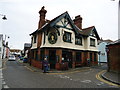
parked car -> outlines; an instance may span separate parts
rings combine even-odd
[[[21,60],[25,59],[21,56],[19,56],[20,60]]]
[[[25,56],[24,55],[23,63],[27,63],[28,61],[27,57]]]
[[[15,61],[16,59],[17,58],[13,55],[11,56],[9,56],[8,61]]]

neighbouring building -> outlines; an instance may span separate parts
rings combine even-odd
[[[4,58],[8,58],[10,54],[10,48],[8,46],[8,42],[5,43],[4,39],[3,42],[3,48],[2,59]]]
[[[0,34],[0,59],[2,59],[3,51],[3,36],[4,35]]]
[[[24,55],[23,53],[24,58],[27,58],[27,62],[29,62],[30,64],[30,61],[29,56],[30,58],[29,54],[30,55],[31,43],[25,43],[24,46]]]
[[[108,58],[107,61],[108,59],[108,71],[120,73],[120,39],[119,39],[115,41],[114,42],[109,44],[109,46],[108,44],[106,49],[107,51],[108,56],[107,54]]]
[[[51,20],[46,20],[45,17],[47,12],[44,8],[44,5],[39,12],[40,16],[40,19],[38,24],[38,28],[37,30],[30,34],[31,38],[31,42],[30,59],[31,65],[36,66],[34,67],[42,68],[42,61],[46,56],[50,64],[50,68],[60,70],[62,67],[62,63],[66,64],[68,67],[69,68],[74,68],[78,66],[86,66],[88,63],[87,59],[88,60],[90,60],[90,65],[97,65],[98,63],[98,56],[97,41],[100,39],[96,29],[95,26],[93,26],[86,28],[82,29],[82,18],[80,15],[76,16],[74,20],[73,21],[68,13],[69,12],[65,12]]]
[[[21,50],[19,49],[10,49],[10,54],[13,55],[17,56],[21,55]]]
[[[2,58],[8,58],[10,54],[10,48],[8,46],[8,42],[5,42],[5,40],[3,40],[3,34],[0,34],[0,58],[4,59]]]
[[[24,56],[26,53],[27,52],[29,51],[31,47],[31,43],[25,43],[24,46]]]
[[[107,63],[107,58],[106,45],[107,45],[112,42],[113,42],[113,41],[109,39],[105,40],[104,40],[101,38],[98,42],[98,46],[99,54],[98,61],[101,63]]]

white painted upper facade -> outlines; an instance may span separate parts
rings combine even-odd
[[[61,26],[63,27],[58,28],[58,30],[60,34],[59,36],[57,33],[57,40],[55,44],[53,44],[49,43],[48,38],[50,32],[57,32],[55,31],[57,30],[53,29],[48,30],[48,35],[46,35],[44,31],[42,34],[42,43],[40,47],[40,48],[47,47],[64,48],[70,49],[81,50],[97,51],[98,51],[97,46],[97,38],[92,36],[84,37],[82,35],[82,45],[76,45],[75,42],[75,31],[71,30],[73,29],[71,25],[67,23],[68,21],[67,19],[66,22],[66,26],[64,29],[63,25],[64,27],[65,23],[63,24],[62,22],[64,21],[64,18],[62,19],[58,22],[57,21],[56,25]],[[64,42],[63,40],[63,36],[65,32],[67,32],[71,33],[71,43],[67,42]],[[30,49],[34,49],[37,48],[37,40],[39,39],[36,39],[36,43],[35,44],[33,40],[32,43],[32,48]],[[90,38],[94,39],[95,41],[95,46],[91,46],[90,43]],[[33,35],[32,37],[34,37]]]

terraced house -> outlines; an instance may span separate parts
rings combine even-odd
[[[93,65],[97,65],[98,63],[98,58],[97,41],[100,39],[95,27],[96,26],[92,26],[87,28],[82,29],[82,18],[80,15],[76,16],[74,20],[72,20],[68,13],[69,12],[65,12],[51,20],[46,20],[45,17],[47,12],[43,6],[39,12],[40,16],[40,19],[38,25],[38,29],[32,33],[30,34],[31,38],[31,42],[32,46],[30,52],[30,56],[31,56],[29,61],[31,64],[32,65],[39,68],[42,68],[42,61],[46,56],[50,64],[50,68],[56,69],[60,70],[62,67],[61,63],[65,62],[68,66],[68,68],[74,68],[80,66],[86,66],[87,64],[87,60],[90,60],[90,64]]]

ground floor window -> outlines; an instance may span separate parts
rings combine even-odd
[[[35,60],[38,60],[38,51],[35,51]]]
[[[81,62],[82,60],[81,56],[81,52],[76,52],[76,62]]]
[[[44,50],[41,50],[40,53],[40,61],[44,60]]]
[[[90,53],[90,61],[92,61],[92,53]]]

